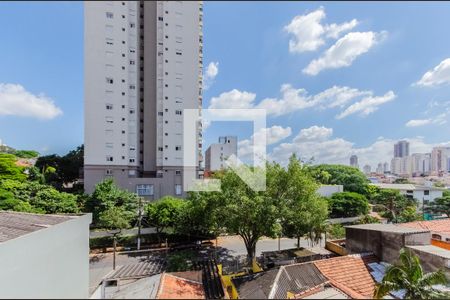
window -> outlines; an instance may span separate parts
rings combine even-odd
[[[135,85],[129,85],[129,87],[131,90],[135,90]]]
[[[124,32],[125,30],[126,29],[122,27],[122,31]]]
[[[424,195],[429,195],[430,193],[430,191],[428,190],[424,190]]]
[[[130,28],[135,28],[135,23],[130,23]]]
[[[113,157],[111,156],[106,156],[106,161],[108,162],[112,162],[113,161]]]
[[[182,52],[178,52],[180,51],[176,52],[176,55],[182,55]]]
[[[177,115],[182,115],[182,111],[180,110],[176,110],[175,113]]]
[[[139,197],[140,196],[150,196],[154,195],[154,186],[151,184],[140,184],[136,186],[136,191]]]
[[[181,175],[181,170],[176,170],[175,173],[177,175]]]
[[[122,130],[122,134],[125,134],[125,130]]]
[[[441,235],[436,234],[432,234],[432,239],[439,240],[443,239],[442,238]]]
[[[181,149],[181,147],[182,146],[179,145],[175,146],[175,150],[178,151],[182,150]]]
[[[107,77],[106,80],[107,83],[109,84],[113,84],[113,78]]]
[[[163,151],[163,147],[158,147],[158,151]]]
[[[163,116],[163,112],[158,112],[159,117],[160,116]]]
[[[160,21],[163,21],[163,17],[158,17],[159,22]]]
[[[108,110],[112,110],[113,108],[113,104],[106,104],[106,109]]]
[[[135,146],[130,146],[130,148],[128,148],[132,151],[135,151],[136,150]]]
[[[132,158],[130,159],[129,160],[130,163],[134,163],[135,161],[136,160]]]
[[[176,184],[175,187],[175,194],[177,195],[181,195],[182,193],[182,188],[181,184]]]
[[[107,143],[106,142],[105,147],[110,149],[113,148],[113,143]]]
[[[109,116],[107,116],[106,119],[106,123],[110,123],[110,124],[114,123],[113,117]]]
[[[111,169],[106,169],[105,171],[105,175],[109,176],[113,175],[113,170]]]
[[[110,19],[112,19],[114,16],[115,15],[111,12],[106,12],[106,17]]]
[[[134,60],[130,60],[130,65],[135,65],[135,61]]]
[[[134,48],[130,48],[129,52],[130,50],[130,53],[135,53],[135,49]]]

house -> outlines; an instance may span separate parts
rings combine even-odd
[[[310,262],[289,265],[254,274],[240,276],[232,279],[232,283],[236,289],[240,299],[286,299],[290,298],[303,299],[311,299],[334,298],[342,299],[347,298],[372,298],[375,284],[370,272],[374,271],[367,265],[378,261],[375,256],[368,254],[358,254],[314,261]]]
[[[442,197],[444,189],[430,186],[425,186],[410,184],[397,184],[375,183],[370,184],[381,189],[392,189],[400,191],[401,194],[405,195],[410,198],[417,199],[420,204],[426,204],[433,201],[437,198]]]
[[[450,250],[450,217],[445,219],[426,221],[419,221],[397,224],[400,226],[411,228],[422,229],[428,230],[432,233],[431,240],[431,244],[445,249]]]
[[[0,211],[0,298],[87,298],[89,294],[89,225],[92,219],[91,214],[79,215],[50,215]]]

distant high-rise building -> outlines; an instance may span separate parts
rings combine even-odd
[[[394,157],[404,157],[409,156],[409,143],[410,142],[404,140],[400,141],[394,145]]]
[[[450,156],[450,148],[448,147],[435,147],[432,149],[431,156],[431,172],[436,175],[441,173],[445,173],[449,171],[448,164],[448,159]]]
[[[350,158],[350,166],[354,167],[359,168],[358,161],[358,157],[356,155],[352,155]]]
[[[376,170],[376,173],[379,174],[383,174],[384,172],[383,164],[381,163],[382,162],[378,163]]]
[[[227,158],[233,154],[237,156],[237,136],[225,136],[223,137],[219,137],[219,143],[211,144],[206,151],[205,156],[205,171],[215,171],[223,169],[225,166],[224,162]]]
[[[387,162],[386,161],[383,165],[383,173],[388,173],[389,171],[389,163]]]
[[[202,46],[203,8],[202,1],[85,1],[84,6],[84,99],[85,141],[84,180],[86,193],[92,192],[96,184],[106,178],[113,178],[119,186],[151,199],[157,199],[165,195],[185,196],[184,186],[200,176],[201,154],[201,124],[196,124],[193,131],[186,131],[183,117],[185,109],[202,109],[202,76],[203,50]],[[184,151],[191,153],[192,162],[184,161]],[[185,145],[187,138],[193,142]]]
[[[364,164],[363,171],[365,174],[370,174],[371,172],[371,166],[366,164],[365,166]]]

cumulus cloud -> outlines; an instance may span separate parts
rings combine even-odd
[[[409,121],[404,125],[407,127],[417,127],[426,125],[431,123],[433,121],[430,119],[414,119]]]
[[[447,111],[436,116],[432,118],[422,119],[413,119],[409,121],[404,125],[407,127],[418,127],[433,124],[442,125],[447,123],[447,120],[450,113],[450,109],[447,109]]]
[[[266,142],[266,145],[270,145],[275,144],[288,137],[291,135],[292,131],[290,127],[282,128],[284,127],[276,125],[268,128],[263,128],[254,134],[250,139],[246,139],[238,142],[238,156],[241,158],[245,158],[251,156],[254,152],[258,154],[258,153],[262,153],[266,151],[265,147],[261,149],[254,149],[253,142],[265,138]]]
[[[15,116],[37,118],[37,119],[46,120],[52,119],[62,114],[62,110],[55,105],[51,99],[43,95],[35,95],[29,92],[22,86],[18,84],[0,83],[0,116]]]
[[[450,58],[448,58],[444,60],[438,65],[431,70],[426,72],[419,81],[415,83],[415,85],[427,87],[441,85],[450,83]]]
[[[325,38],[330,38],[337,39],[341,33],[348,31],[355,27],[359,23],[355,18],[349,22],[345,22],[341,24],[321,24],[326,15],[323,6],[318,9],[307,14],[295,16],[288,25],[284,27],[285,31],[292,35],[292,37],[289,42],[289,51],[292,53],[299,53],[309,51],[313,51],[317,49],[325,43]]]
[[[379,106],[390,101],[395,100],[396,96],[393,91],[388,91],[385,95],[381,96],[377,96],[375,97],[371,96],[363,98],[362,100],[353,104],[346,108],[343,112],[336,116],[337,119],[341,119],[346,117],[352,114],[356,114],[357,113],[361,116],[365,116],[378,110]]]
[[[326,69],[335,69],[350,66],[357,57],[367,52],[383,38],[386,34],[385,32],[379,33],[369,31],[367,32],[352,32],[348,33],[323,53],[321,57],[310,62],[308,66],[302,70],[304,74],[314,76]]]
[[[361,114],[366,115],[376,110],[377,106],[385,102],[393,100],[394,95],[392,91],[383,96],[375,97],[372,91],[364,90],[360,90],[348,87],[334,86],[315,95],[309,95],[305,89],[299,88],[298,89],[289,84],[283,84],[280,89],[281,96],[278,98],[266,98],[258,103],[256,101],[256,94],[235,89],[221,94],[217,97],[213,97],[208,108],[213,109],[264,109],[268,115],[279,116],[305,109],[314,107],[323,109],[332,108],[343,108],[353,101],[361,100],[362,103],[357,102],[355,107],[350,106],[342,117],[362,110]]]
[[[284,164],[288,163],[288,158],[294,153],[299,157],[307,161],[312,158],[314,163],[327,163],[348,165],[350,154],[355,154],[357,155],[361,165],[370,164],[373,168],[380,162],[390,162],[393,155],[394,144],[399,140],[380,137],[371,144],[366,147],[358,147],[353,143],[340,137],[333,137],[333,132],[332,128],[313,126],[312,127],[300,130],[299,134],[289,143],[282,143],[274,148],[268,156],[270,160],[274,160]],[[412,138],[404,138],[410,142],[411,153],[423,153],[430,152],[433,147],[440,146],[450,146],[450,141],[439,143],[426,143],[421,136]]]
[[[219,70],[219,62],[210,62],[207,67],[205,73],[205,74],[203,77],[203,89],[207,90],[212,84],[213,83],[215,78],[218,74]]]

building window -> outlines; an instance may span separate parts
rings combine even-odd
[[[106,169],[105,171],[105,175],[109,176],[113,175],[113,170],[111,169]]]
[[[105,147],[110,149],[113,148],[113,143],[107,143],[106,142]]]
[[[182,55],[182,53],[180,52],[176,52],[176,55]]]
[[[163,151],[163,147],[158,147],[158,151]]]
[[[107,83],[109,84],[113,84],[113,78],[107,77],[106,80]]]
[[[135,110],[134,109],[130,109],[129,113],[130,111],[130,114],[134,114],[135,112]]]
[[[177,115],[182,115],[182,110],[176,110],[175,113]]]
[[[163,112],[158,112],[158,116],[163,116]]]
[[[130,53],[135,53],[135,49],[134,48],[130,48],[129,52],[130,50]]]
[[[175,173],[177,175],[181,175],[181,170],[176,170]]]
[[[106,109],[108,110],[112,110],[113,108],[113,104],[106,104]]]
[[[429,195],[430,193],[430,191],[428,190],[424,190],[424,195]]]
[[[130,28],[135,28],[135,23],[130,23]]]
[[[151,184],[140,184],[136,186],[136,191],[139,197],[140,196],[150,196],[154,195],[154,186]]]
[[[442,238],[441,235],[436,234],[432,234],[432,239],[439,240],[443,239]]]
[[[113,39],[108,39],[107,37],[106,42],[106,44],[109,45],[113,45]]]
[[[163,17],[158,17],[159,22],[160,21],[163,21]]]
[[[131,85],[128,87],[132,90],[135,90],[135,85]]]
[[[182,193],[182,188],[181,184],[176,184],[175,187],[175,194],[177,195],[181,195]]]
[[[134,60],[130,60],[130,65],[135,65],[135,61]]]
[[[113,161],[113,157],[111,156],[106,156],[106,161],[108,162],[112,162]]]
[[[176,146],[175,147],[176,152],[177,151],[181,151],[181,147],[182,146],[178,145]]]
[[[106,17],[110,19],[112,19],[114,16],[115,15],[111,12],[106,12]]]
[[[106,123],[110,123],[110,124],[114,123],[113,117],[109,116],[107,116],[106,119]]]
[[[129,160],[130,163],[134,163],[135,161],[136,160],[132,158],[130,159]]]

